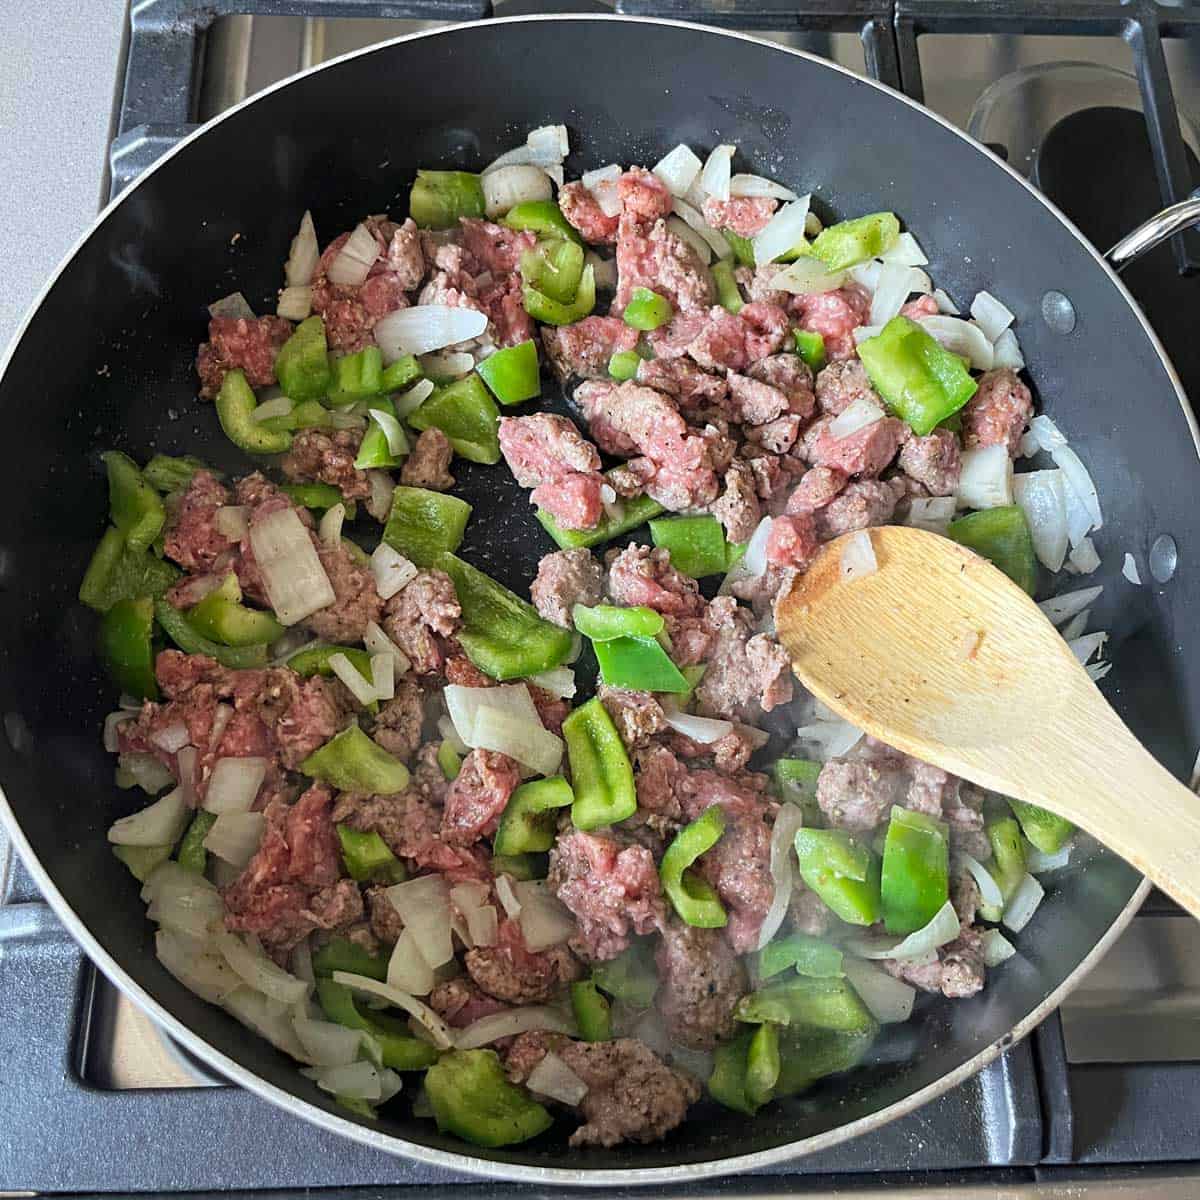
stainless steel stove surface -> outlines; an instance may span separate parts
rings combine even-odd
[[[870,1137],[757,1177],[680,1190],[689,1196],[815,1193],[908,1197],[1141,1197],[1180,1200],[1200,1195],[1200,926],[1154,897],[1104,961],[1037,1034],[952,1093]],[[627,0],[622,9],[737,26],[740,13],[758,35],[814,52],[908,91],[1000,152],[1054,197],[1098,244],[1107,245],[1169,198],[1190,192],[1200,150],[1200,43],[1194,14],[1165,5],[1105,3],[1057,6],[1029,0],[924,0],[730,4],[719,0]],[[3,1074],[0,1195],[18,1191],[195,1194],[337,1188],[339,1195],[377,1195],[384,1185],[404,1186],[420,1197],[462,1195],[469,1181],[331,1137],[220,1081],[178,1048],[89,965],[40,899],[20,864],[6,864],[0,843],[0,1052]],[[375,19],[383,0],[226,0],[193,7],[184,0],[143,0],[136,9],[112,175],[116,191],[188,128],[292,72],[364,46],[440,22]],[[1127,277],[1188,383],[1200,387],[1200,345],[1182,323],[1200,285],[1177,268],[1193,266],[1190,238],[1141,262]],[[415,0],[405,8],[468,18],[486,7],[471,0]],[[332,8],[365,15],[335,19],[304,15]],[[489,1196],[531,1192],[475,1182]],[[1140,113],[1149,94],[1152,137]]]

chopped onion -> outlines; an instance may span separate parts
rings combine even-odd
[[[359,704],[365,707],[379,698],[372,681],[368,681],[350,661],[345,653],[339,652],[330,656],[328,662],[332,671],[351,693]]]
[[[999,910],[1003,907],[1004,902],[1002,893],[995,879],[982,863],[968,854],[962,854],[960,858],[962,863],[970,873],[978,886],[982,903],[987,907]]]
[[[465,914],[465,918],[470,937],[474,945],[480,947],[490,947],[497,943],[499,919],[495,908],[491,904],[468,910]]]
[[[519,881],[513,887],[521,906],[519,918],[523,939],[528,949],[534,953],[562,943],[578,931],[573,916],[547,888],[543,880]]]
[[[255,521],[249,532],[249,539],[269,600],[278,620],[287,627],[336,602],[335,593],[306,528],[293,507],[271,513]]]
[[[324,1067],[312,1076],[320,1089],[336,1095],[372,1102],[380,1102],[382,1098],[382,1085],[380,1073],[374,1065],[365,1060],[341,1065]]]
[[[497,876],[495,885],[497,896],[508,917],[514,919],[519,917],[521,912],[521,902],[514,890],[511,878],[506,873]]]
[[[157,747],[167,753],[175,753],[189,743],[190,736],[186,725],[182,722],[176,722],[157,731],[149,737],[149,741]]]
[[[119,749],[119,745],[117,729],[121,725],[135,718],[137,713],[128,710],[120,709],[107,715],[104,721],[102,737],[104,749],[110,753],[116,753]]]
[[[1014,314],[1005,306],[987,291],[980,291],[971,304],[970,313],[987,339],[994,344],[1015,320]]]
[[[676,198],[673,202],[673,209],[693,231],[702,237],[717,258],[723,260],[731,258],[733,254],[732,247],[721,233],[708,224],[700,210],[684,199]]]
[[[308,1062],[307,1053],[296,1035],[287,1007],[244,984],[225,997],[222,1006],[242,1024],[283,1052],[300,1062]]]
[[[1096,586],[1068,592],[1041,602],[1039,607],[1055,626],[1060,625],[1093,603],[1103,593],[1103,585]]]
[[[939,312],[945,315],[949,315],[956,316],[960,315],[960,310],[948,294],[942,288],[936,288],[932,293],[938,304]]]
[[[369,470],[367,474],[371,490],[370,496],[366,503],[366,508],[369,514],[380,522],[386,522],[390,510],[395,487],[394,481],[386,471],[378,470]]]
[[[881,1023],[900,1023],[908,1020],[912,1013],[916,992],[913,987],[895,978],[869,963],[848,957],[843,960],[843,970],[848,981],[875,1019]]]
[[[852,337],[856,346],[869,339],[878,336],[882,330],[882,326],[868,325],[856,327],[852,332]]]
[[[141,846],[173,846],[185,829],[191,817],[182,789],[177,787],[140,811],[118,820],[108,829],[107,840],[116,845]]]
[[[459,911],[465,913],[470,910],[481,907],[487,903],[492,889],[488,884],[476,881],[465,881],[452,887],[449,892],[450,901]]]
[[[977,325],[957,317],[942,315],[934,315],[920,318],[918,323],[945,348],[968,359],[973,369],[990,370],[995,359],[991,343]]]
[[[1016,954],[1016,949],[1000,931],[994,928],[985,930],[982,936],[983,963],[988,969],[996,967]]]
[[[293,1028],[310,1061],[317,1067],[342,1067],[352,1064],[356,1065],[364,1037],[364,1032],[327,1021],[314,1019],[298,1007],[292,1017]]]
[[[157,958],[170,974],[191,991],[210,1003],[220,1004],[226,996],[242,985],[242,980],[229,966],[223,957],[214,951],[211,944],[167,928],[160,928],[155,935],[155,949]]]
[[[377,592],[382,599],[386,600],[395,595],[417,576],[418,570],[414,564],[385,542],[381,541],[371,556],[371,566]]]
[[[793,294],[813,294],[834,290],[841,286],[845,277],[845,272],[828,272],[821,261],[813,257],[801,257],[774,275],[771,281],[772,288],[786,291]]]
[[[652,172],[664,183],[671,194],[677,197],[685,196],[701,171],[702,165],[697,155],[685,144],[680,144],[666,155],[652,168]]]
[[[1085,609],[1077,614],[1061,628],[1061,633],[1064,640],[1070,642],[1084,635],[1087,631],[1087,626],[1091,613],[1091,609]]]
[[[863,731],[847,721],[838,720],[834,721],[819,721],[797,728],[795,732],[796,741],[812,753],[804,755],[824,762],[844,755],[862,740]]]
[[[1065,442],[1047,447],[1056,464],[1063,472],[1065,483],[1079,498],[1086,508],[1091,520],[1091,528],[1098,529],[1103,526],[1103,518],[1096,488],[1086,468],[1075,452]]]
[[[491,1044],[501,1039],[532,1031],[543,1031],[570,1035],[576,1032],[575,1026],[557,1009],[542,1005],[531,1005],[483,1017],[459,1031],[455,1038],[455,1048],[463,1050],[477,1048]]]
[[[914,268],[892,263],[882,263],[869,312],[869,325],[882,326],[899,314],[910,293],[917,290],[921,278]]]
[[[458,755],[465,756],[473,749],[465,743],[458,734],[452,720],[447,716],[442,716],[437,723],[438,731],[443,739],[448,742]]]
[[[308,985],[280,967],[264,954],[259,946],[250,944],[233,933],[221,931],[213,935],[213,943],[232,969],[246,984],[270,998],[291,1006],[308,994]]]
[[[487,328],[487,315],[472,308],[430,304],[400,309],[385,316],[374,326],[374,334],[387,364],[409,354],[418,355],[442,349],[480,336]]]
[[[1066,445],[1067,440],[1050,417],[1041,413],[1030,421],[1029,432],[1036,440],[1041,449],[1052,453],[1055,448]]]
[[[529,165],[536,166],[546,170],[561,164],[561,156],[556,149],[552,151],[544,147],[535,149],[527,144],[512,149],[500,155],[491,163],[483,169],[482,178],[510,166]]]
[[[218,814],[203,842],[204,848],[236,868],[243,868],[248,864],[260,845],[265,827],[265,818],[262,813],[230,811]]]
[[[1131,553],[1126,552],[1123,562],[1122,569],[1122,574],[1130,583],[1140,586],[1142,582],[1140,576],[1135,559]]]
[[[377,699],[382,700],[392,700],[395,695],[395,673],[396,661],[390,653],[382,653],[371,656],[370,661],[372,680],[372,687]]]
[[[450,1049],[455,1045],[454,1035],[443,1019],[427,1005],[410,994],[367,977],[352,973],[335,971],[332,976],[335,982],[343,984],[359,992],[383,999],[409,1013],[430,1036],[433,1044],[440,1049]]]
[[[453,684],[447,685],[443,690],[443,698],[456,731],[466,746],[474,746],[474,730],[480,708],[484,706],[500,708],[526,720],[540,722],[527,686],[522,682],[498,687],[474,688]]]
[[[666,223],[667,229],[677,237],[693,249],[702,263],[707,265],[711,262],[713,255],[712,249],[708,242],[698,233],[677,216],[671,216]]]
[[[425,959],[418,941],[418,936],[414,929],[406,925],[396,942],[389,959],[387,978],[388,985],[415,996],[429,995],[436,983],[436,977],[433,969]]]
[[[311,986],[315,984],[315,975],[312,964],[310,939],[306,937],[296,944],[293,948],[290,960],[293,974]]]
[[[422,369],[430,378],[445,379],[457,379],[469,374],[475,366],[475,360],[472,354],[462,351],[443,351],[421,356],[419,361]],[[407,449],[407,439],[404,439],[404,449],[392,449],[393,454],[405,453]],[[403,432],[397,423],[396,428],[403,438]]]
[[[406,655],[401,651],[376,622],[370,621],[367,626],[364,636],[364,644],[367,650],[373,655],[390,654],[395,661],[394,674],[398,676],[404,674],[409,668],[411,664]]]
[[[773,215],[767,224],[752,240],[755,264],[761,266],[771,262],[803,243],[805,225],[812,195],[807,194],[784,205]]]
[[[528,681],[558,698],[571,698],[575,696],[577,688],[574,672],[568,667],[560,667],[528,677]]]
[[[1094,656],[1100,652],[1108,638],[1108,633],[1101,631],[1100,631],[1078,637],[1068,642],[1068,646],[1081,664],[1086,664]]]
[[[442,876],[430,875],[416,878],[388,888],[386,892],[389,901],[403,920],[406,929],[411,929],[422,956],[431,968],[437,968],[452,960],[453,952],[449,926],[450,916],[450,903],[448,886]]]
[[[993,346],[993,366],[1010,368],[1019,371],[1025,367],[1025,361],[1021,352],[1016,334],[1012,329],[1006,329],[996,340]]]
[[[1044,896],[1044,887],[1030,874],[1026,873],[1016,890],[1010,898],[1003,914],[1002,923],[1014,932],[1020,932],[1028,923],[1036,911]]]
[[[955,939],[959,934],[962,925],[949,899],[926,925],[894,943],[889,943],[886,939],[870,940],[865,939],[853,944],[853,952],[865,958],[889,959],[903,961],[922,958]]]
[[[248,756],[220,758],[213,766],[203,806],[207,811],[218,814],[249,811],[266,776],[269,761],[264,757]]]
[[[309,285],[286,287],[280,291],[277,302],[276,315],[285,319],[295,321],[304,321],[311,313],[313,288]]]
[[[435,385],[428,379],[422,379],[406,391],[395,396],[393,401],[398,419],[403,419],[419,408],[432,393]]]
[[[856,399],[832,420],[827,429],[827,433],[831,438],[840,440],[856,433],[861,429],[883,419],[885,414],[882,408],[866,396],[861,396]]]
[[[372,408],[368,410],[368,418],[376,423],[384,434],[390,455],[397,456],[408,453],[409,449],[407,438],[397,418],[379,408]]]
[[[1013,476],[1012,463],[1005,444],[993,445],[964,451],[961,457],[961,470],[956,496],[959,507],[980,510],[1013,504]]]
[[[214,525],[218,532],[232,541],[240,541],[248,532],[247,508],[243,506],[223,506],[215,511]]]
[[[799,197],[794,191],[776,182],[757,175],[749,174],[735,174],[730,177],[729,190],[731,197],[772,198],[783,201],[796,201]]]
[[[495,707],[482,706],[477,715],[472,738],[476,747],[506,754],[535,772],[546,776],[553,775],[559,768],[564,747],[562,739],[546,730],[539,720],[535,723]],[[490,691],[494,689],[476,689]]]
[[[891,246],[879,256],[884,262],[916,267],[923,267],[927,265],[929,260],[921,249],[914,236],[909,232],[902,232]]]
[[[589,1090],[588,1085],[553,1052],[545,1054],[526,1080],[526,1086],[533,1092],[572,1107],[577,1106]]]
[[[219,704],[214,713],[208,745],[208,749],[211,753],[218,748],[224,736],[225,731],[234,713],[233,707],[228,704]]]
[[[702,745],[709,745],[718,741],[732,733],[734,729],[733,723],[727,720],[709,718],[672,710],[665,715],[666,724],[684,736]]]
[[[485,205],[485,214],[490,220],[502,216],[519,203],[549,200],[553,197],[550,177],[538,166],[523,164],[514,164],[497,168],[488,172],[482,177],[481,182]]]
[[[581,182],[586,190],[593,191],[598,184],[608,183],[616,183],[623,173],[623,169],[620,165],[613,163],[584,173],[581,177]]]
[[[551,154],[556,153],[560,159],[565,158],[569,152],[569,135],[565,124],[556,124],[538,127],[530,131],[527,137],[527,143],[531,148]]]
[[[909,502],[909,509],[904,523],[912,527],[925,529],[944,535],[956,513],[956,502],[954,497],[932,497],[928,498],[916,497]]]
[[[614,290],[617,285],[617,272],[615,259],[606,259],[601,257],[593,251],[589,250],[585,256],[585,266],[592,266],[595,285],[599,290]]]
[[[846,270],[847,277],[867,290],[873,293],[878,282],[883,263],[878,260],[871,260],[852,266]]]
[[[256,314],[240,291],[230,294],[209,305],[208,309],[210,317],[217,318],[255,320]]]
[[[1046,568],[1053,572],[1060,571],[1068,549],[1068,531],[1064,481],[1060,470],[1044,470],[1015,475],[1012,482],[1014,500],[1026,517],[1037,557]]]
[[[719,201],[728,201],[730,197],[731,173],[731,161],[736,148],[729,144],[720,144],[713,148],[705,162],[700,175],[699,185],[707,195]]]
[[[177,756],[177,765],[179,776],[179,785],[185,805],[190,809],[200,807],[196,791],[196,768],[199,751],[194,747],[189,746],[180,751]]]
[[[841,554],[840,575],[842,580],[849,581],[867,576],[876,572],[878,565],[869,530],[864,529],[852,533],[846,540]]]
[[[330,282],[339,285],[357,286],[363,284],[379,255],[379,248],[375,236],[365,223],[359,223],[328,267],[326,275]]]
[[[318,535],[322,543],[327,546],[334,547],[340,545],[343,524],[345,519],[345,507],[343,503],[338,503],[329,508],[320,520],[318,527]]]
[[[757,944],[757,949],[762,949],[775,935],[786,917],[795,881],[795,855],[793,845],[794,836],[803,824],[802,810],[796,805],[787,804],[782,806],[777,814],[771,835],[769,865],[773,888],[772,902],[763,920]]]
[[[1027,841],[1024,841],[1025,857],[1027,869],[1031,874],[1039,874],[1064,867],[1068,865],[1073,848],[1071,844],[1067,844],[1060,850],[1052,854],[1041,851]]]
[[[285,279],[288,288],[304,286],[312,283],[320,258],[319,244],[310,210],[306,210],[303,215],[297,233],[290,243],[289,255],[284,267]]]
[[[151,872],[142,890],[141,899],[148,904],[147,917],[168,929],[199,939],[206,939],[212,927],[224,917],[224,906],[220,894],[203,876],[169,860]]]
[[[1101,565],[1101,560],[1090,537],[1084,537],[1069,555],[1067,561],[1068,569],[1077,574],[1091,574]]]

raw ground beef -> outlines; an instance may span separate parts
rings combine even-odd
[[[318,638],[341,644],[361,642],[368,624],[379,621],[385,605],[377,593],[372,569],[360,564],[341,544],[333,545],[317,542],[317,553],[336,596],[334,603],[306,618],[305,623]]]
[[[520,781],[520,766],[506,755],[488,750],[477,749],[471,751],[462,762],[460,772],[451,784],[446,797],[440,830],[443,841],[453,846],[470,846],[495,832],[498,822],[512,792]]]
[[[546,354],[558,378],[563,381],[573,375],[583,378],[608,378],[608,363],[613,354],[633,350],[638,340],[638,331],[616,317],[590,316],[579,322],[558,327],[548,326],[542,328],[541,335]]]
[[[671,566],[669,550],[631,545],[609,557],[606,591],[614,603],[624,606],[645,606],[673,616],[696,616],[704,613],[705,603],[695,580]]]
[[[714,644],[708,654],[709,666],[696,690],[696,710],[703,715],[753,723],[761,711],[768,711],[791,698],[791,669],[785,651],[768,635],[751,635],[750,615],[738,606],[733,597],[717,597],[709,606],[710,623],[715,633]]]
[[[867,292],[854,283],[829,292],[795,296],[791,306],[801,328],[822,335],[828,360],[834,362],[854,357],[856,352],[852,332],[867,321],[871,300]]]
[[[394,697],[382,703],[370,734],[374,741],[390,753],[408,763],[420,746],[424,714],[424,695],[419,686],[412,678],[406,675],[396,680],[394,684]]]
[[[291,449],[281,459],[280,468],[285,476],[293,482],[322,482],[338,488],[347,501],[369,498],[372,492],[367,473],[353,466],[363,437],[361,431],[339,430],[328,432],[318,429],[299,430],[294,436]]]
[[[599,473],[601,462],[596,448],[584,439],[570,419],[550,413],[539,413],[524,417],[499,419],[499,446],[518,483],[524,487],[532,487],[531,501],[551,513],[565,529],[588,529],[596,527],[604,511],[600,493],[605,481]]]
[[[647,230],[632,217],[622,216],[616,250],[618,285],[611,312],[619,315],[628,303],[634,289],[638,287],[649,288],[667,299],[676,312],[685,313],[706,308],[714,299],[711,275],[692,247],[668,229],[665,221],[659,219]]]
[[[821,417],[805,434],[805,448],[809,462],[814,466],[824,466],[837,469],[847,474],[870,478],[877,476],[889,465],[909,433],[909,427],[897,418],[884,416],[845,436],[835,437],[830,431],[831,418]]]
[[[605,686],[602,682],[598,688],[597,694],[617,729],[627,749],[631,751],[648,743],[651,737],[667,729],[664,710],[651,693]]]
[[[891,519],[899,498],[903,493],[903,485],[896,481],[861,480],[849,483],[844,490],[816,513],[818,535],[822,541],[827,541],[846,533],[887,523]]]
[[[838,415],[857,400],[866,399],[877,405],[883,411],[887,410],[884,403],[871,384],[865,368],[858,358],[831,362],[817,374],[815,386],[815,401],[824,415]]]
[[[727,229],[744,238],[752,238],[758,235],[769,222],[778,205],[778,201],[768,197],[733,197],[726,202],[709,198],[704,201],[703,214],[706,221],[715,229]]]
[[[995,368],[979,378],[977,390],[962,411],[962,433],[964,445],[969,449],[1004,443],[1011,457],[1016,457],[1023,431],[1033,415],[1033,403],[1030,391],[1011,368]]]
[[[275,360],[280,348],[293,332],[293,327],[287,320],[273,315],[256,318],[213,317],[209,324],[209,340],[198,347],[196,368],[200,381],[199,395],[207,400],[215,398],[228,370],[242,369],[250,386],[258,389],[276,383]]]
[[[609,244],[616,242],[619,217],[605,215],[592,193],[578,180],[566,184],[559,190],[558,203],[565,218],[582,236],[588,243]]]
[[[544,556],[539,562],[537,574],[530,587],[531,599],[540,616],[547,620],[569,629],[574,629],[572,610],[575,604],[591,607],[598,603],[602,595],[604,572],[592,553],[584,548],[557,551]]]
[[[183,493],[171,506],[165,529],[164,554],[189,571],[205,572],[212,568],[218,557],[237,544],[215,527],[217,509],[232,504],[230,491],[207,470],[197,470]]]
[[[551,1000],[565,984],[578,979],[583,972],[582,966],[565,945],[554,946],[538,953],[530,952],[524,941],[519,923],[510,918],[500,922],[496,945],[468,950],[463,960],[467,973],[484,993],[512,1005],[540,1004]]]
[[[961,468],[960,449],[957,434],[947,429],[935,429],[928,437],[911,436],[901,448],[898,465],[909,477],[922,485],[932,496],[950,496],[957,490]]]
[[[445,573],[435,569],[421,571],[399,592],[385,603],[382,628],[410,661],[413,670],[421,676],[439,671],[445,658],[442,639],[453,637],[461,619],[461,611],[452,580]]]

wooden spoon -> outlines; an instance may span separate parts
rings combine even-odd
[[[879,569],[870,575],[842,580],[841,559],[849,534],[830,542],[777,608],[778,635],[804,685],[835,712],[879,740],[993,791],[1042,806],[1078,824],[1142,872],[1189,911],[1200,918],[1200,799],[1158,764],[1120,720],[1037,604],[992,564],[949,539],[918,529],[886,525],[869,531]]]

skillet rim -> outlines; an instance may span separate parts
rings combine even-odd
[[[228,1080],[319,1127],[385,1153],[401,1155],[432,1166],[494,1180],[593,1187],[681,1183],[765,1168],[845,1142],[916,1110],[976,1074],[1028,1034],[1056,1008],[1110,949],[1150,893],[1151,883],[1143,878],[1114,922],[1070,974],[1012,1029],[938,1080],[865,1117],[820,1134],[754,1153],[653,1168],[603,1168],[587,1171],[499,1162],[472,1154],[441,1151],[336,1115],[266,1080],[217,1050],[139,986],[91,933],[69,905],[29,844],[0,784],[0,820],[50,907],[97,967],[167,1033]],[[1176,395],[1200,462],[1200,427],[1167,352],[1135,299],[1103,256],[1060,209],[1003,160],[942,116],[882,83],[819,56],[751,35],[692,22],[615,14],[548,14],[485,18],[407,34],[352,51],[285,78],[253,94],[193,131],[142,172],[123,192],[107,204],[71,246],[28,309],[0,359],[0,388],[17,348],[50,292],[85,244],[99,231],[109,216],[160,168],[209,130],[241,110],[313,73],[408,42],[483,26],[551,22],[615,22],[676,28],[738,40],[808,61],[860,85],[874,88],[946,129],[1012,177],[1084,248],[1127,304],[1159,358]]]

